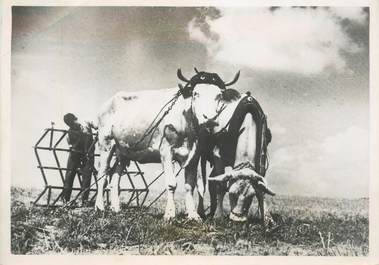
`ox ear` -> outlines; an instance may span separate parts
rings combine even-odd
[[[238,100],[241,96],[241,95],[237,90],[228,88],[230,89],[224,89],[226,90],[222,91],[222,99],[226,102],[230,102]]]
[[[184,88],[182,84],[178,84],[179,90],[182,95],[185,93],[184,90]]]
[[[183,85],[179,84],[178,85],[180,93],[183,97],[183,98],[187,98],[192,96],[192,89],[191,91],[190,87],[186,86],[187,87],[183,87]]]

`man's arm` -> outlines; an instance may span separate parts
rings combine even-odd
[[[90,127],[96,130],[98,130],[98,128],[94,123],[93,121],[89,121],[88,124]]]
[[[76,130],[69,129],[68,132],[68,136],[67,141],[70,147],[74,149],[78,146],[81,140],[81,132]]]
[[[73,138],[72,134],[73,134],[71,129],[70,128],[67,132],[67,142],[69,146],[72,146],[73,141],[72,137]]]

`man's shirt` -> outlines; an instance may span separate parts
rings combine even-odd
[[[93,140],[92,129],[94,128],[96,129],[92,122],[85,121],[80,123],[79,123],[74,126],[69,128],[68,131],[68,136],[67,140],[69,145],[73,150],[83,152],[87,152],[90,147],[92,144]]]

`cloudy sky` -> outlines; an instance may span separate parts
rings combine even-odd
[[[31,147],[44,129],[53,121],[62,128],[62,116],[67,112],[72,112],[84,119],[93,119],[101,103],[121,89],[127,91],[173,87],[177,85],[176,71],[180,66],[187,77],[193,74],[193,67],[211,72],[217,72],[227,81],[241,68],[241,77],[235,88],[242,92],[251,91],[267,113],[269,125],[273,133],[273,143],[269,146],[270,166],[267,177],[269,182],[278,193],[321,196],[355,197],[368,196],[369,167],[368,163],[369,109],[369,24],[369,10],[361,7],[315,8],[292,7],[280,8],[238,7],[234,8],[148,7],[12,7],[12,184],[19,186],[41,186],[40,177]]]

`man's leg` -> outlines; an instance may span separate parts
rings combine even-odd
[[[88,202],[88,199],[90,191],[90,187],[92,176],[93,169],[94,165],[94,158],[92,157],[87,157],[84,162],[84,166],[82,172],[82,187],[81,187],[83,192],[82,193],[82,204],[83,206],[87,206]]]
[[[77,172],[77,169],[80,163],[80,156],[74,152],[70,152],[68,159],[67,166],[66,175],[65,173],[64,187],[62,192],[64,201],[66,202],[70,201],[70,197],[71,197],[73,183],[75,176]]]

